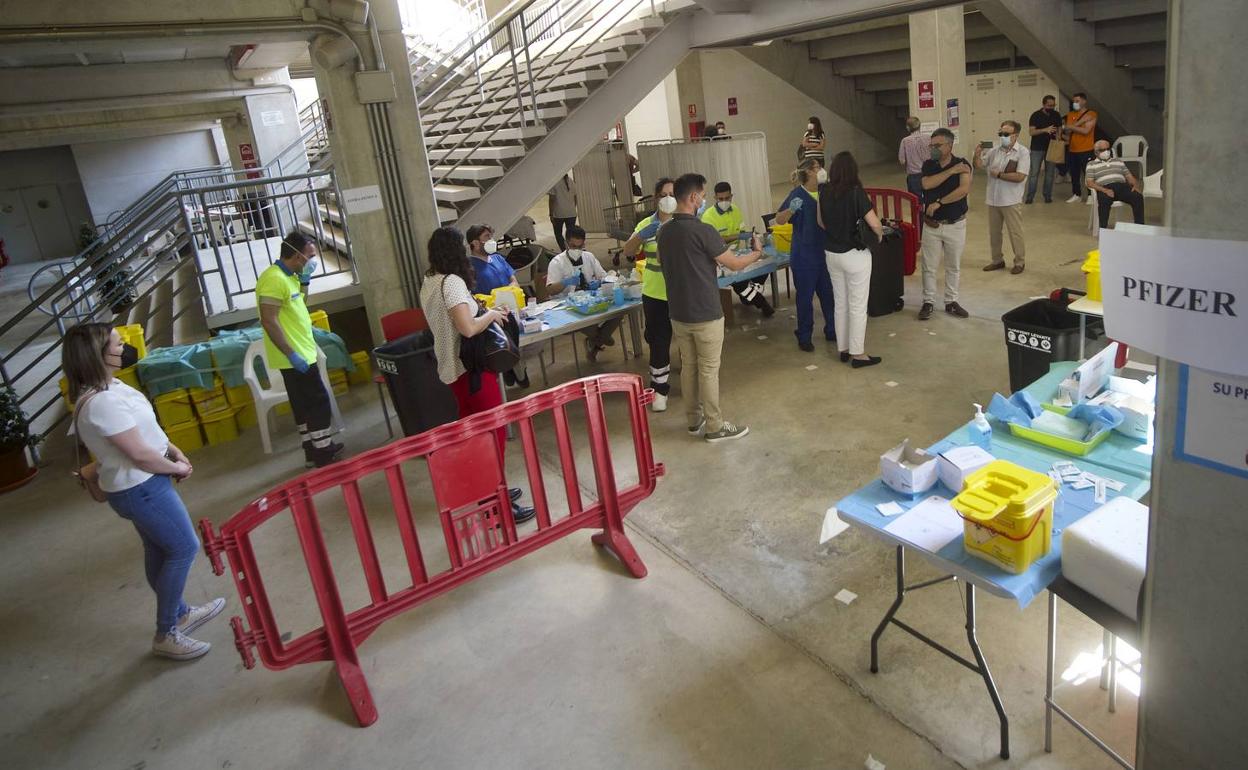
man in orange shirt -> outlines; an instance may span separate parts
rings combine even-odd
[[[1081,200],[1081,191],[1086,167],[1093,156],[1093,148],[1095,140],[1095,130],[1098,117],[1097,113],[1089,108],[1086,93],[1077,93],[1072,96],[1071,111],[1066,114],[1062,133],[1068,144],[1067,164],[1071,180],[1072,194],[1066,203],[1073,203]]]

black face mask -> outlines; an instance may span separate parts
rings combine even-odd
[[[135,365],[139,359],[137,348],[129,344],[123,344],[119,359],[119,369],[125,369]]]

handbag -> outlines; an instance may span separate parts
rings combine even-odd
[[[95,502],[102,503],[107,501],[107,493],[100,487],[98,464],[94,461],[84,465],[81,461],[81,452],[82,442],[78,432],[78,418],[86,403],[95,394],[91,394],[77,403],[74,412],[75,458],[75,471],[71,472],[80,486]]]
[[[1045,161],[1056,164],[1066,164],[1067,142],[1060,139],[1051,139],[1046,152]]]

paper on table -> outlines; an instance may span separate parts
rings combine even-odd
[[[846,589],[842,589],[833,597],[838,601],[842,602],[844,604],[849,605],[857,598],[857,594]]]
[[[949,500],[937,495],[933,495],[925,499],[887,526],[885,530],[899,538],[915,546],[934,552],[938,551],[954,539],[961,536],[964,528],[961,519],[951,506]]]
[[[896,501],[889,501],[887,502],[878,504],[875,506],[881,515],[888,517],[896,516],[904,512],[904,510]]]
[[[841,520],[837,514],[837,509],[834,507],[827,509],[822,527],[819,544],[825,543],[848,528],[849,524]]]

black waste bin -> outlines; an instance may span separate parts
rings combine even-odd
[[[383,374],[405,436],[413,436],[439,425],[455,421],[459,417],[457,404],[451,389],[439,379],[432,335],[428,330],[403,337],[374,349],[373,356],[378,371]]]
[[[904,307],[904,239],[900,231],[886,225],[884,237],[878,245],[871,249],[872,264],[867,311],[869,316],[876,317],[899,311]]]
[[[1002,315],[1008,356],[1011,392],[1016,392],[1048,373],[1051,362],[1078,360],[1079,315],[1066,309],[1065,304],[1045,298],[1030,301]]]

